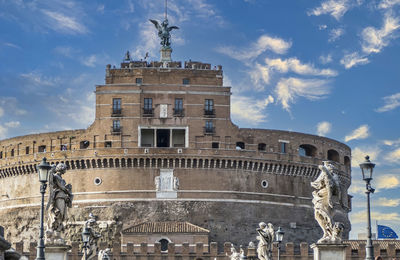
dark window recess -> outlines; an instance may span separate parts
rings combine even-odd
[[[136,84],[142,84],[143,81],[142,78],[136,78]]]
[[[14,155],[14,149],[12,149],[11,152],[11,157],[15,156]]]
[[[120,133],[121,131],[120,120],[113,120],[112,132],[115,133]]]
[[[60,146],[60,150],[62,151],[66,151],[67,149],[67,145],[63,144]]]
[[[30,150],[29,146],[26,146],[25,151],[26,154],[28,155],[30,151]]]
[[[174,116],[183,116],[183,99],[181,98],[177,98],[175,99]]]
[[[43,153],[46,152],[46,145],[42,145],[38,147],[38,151],[39,153]]]
[[[3,157],[3,152],[1,150],[0,155],[0,159],[4,158]]]
[[[261,151],[266,151],[266,144],[264,143],[259,143],[258,146],[258,150]]]
[[[205,124],[205,133],[207,134],[211,134],[215,132],[215,127],[214,129],[213,121],[206,121]]]
[[[280,142],[280,152],[283,153],[287,153],[287,143],[285,142]]]
[[[87,149],[89,146],[90,142],[86,140],[82,141],[80,143],[80,149]]]
[[[114,98],[113,101],[113,107],[112,114],[116,116],[121,115],[122,110],[121,109],[121,99],[119,98]]]
[[[340,158],[339,160],[339,154],[336,150],[330,149],[332,150],[328,150],[327,155],[328,160],[335,161],[335,162],[339,162]]]
[[[170,147],[170,130],[168,129],[157,129],[157,147]]]
[[[162,239],[160,240],[159,241],[160,245],[161,243],[161,251],[167,251],[168,249],[168,245],[169,241],[166,239]]]
[[[236,142],[236,149],[239,150],[244,150],[245,148],[245,143],[243,142]]]
[[[218,149],[219,147],[219,143],[217,142],[212,142],[212,148]]]
[[[143,113],[144,116],[153,116],[153,109],[152,98],[144,98],[144,102]]]
[[[315,157],[316,156],[317,148],[312,145],[304,144],[303,144],[299,146],[299,154],[300,156],[304,156]]]
[[[188,78],[184,78],[183,81],[184,86],[185,85],[189,85],[190,83],[190,79]]]
[[[213,99],[206,99],[205,101],[204,114],[207,116],[213,116],[215,115],[214,104]]]
[[[107,148],[112,147],[112,142],[110,141],[105,141],[104,147],[105,146]]]

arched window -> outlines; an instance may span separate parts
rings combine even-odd
[[[258,146],[258,150],[261,151],[266,151],[266,144],[264,143],[259,143]]]
[[[346,167],[350,167],[351,166],[351,162],[349,157],[348,156],[344,156],[344,164]]]
[[[161,251],[168,251],[168,245],[169,241],[167,239],[163,238],[164,239],[160,239],[159,242],[161,245]]]
[[[245,149],[245,143],[243,142],[236,142],[236,150],[241,150]]]
[[[80,149],[87,149],[89,146],[90,142],[86,140],[85,141],[81,141],[80,144]]]
[[[317,153],[317,148],[312,145],[307,144],[303,144],[299,146],[299,154],[300,156],[304,156],[315,157]]]
[[[329,160],[333,161],[338,162],[340,161],[339,157],[339,153],[335,150],[331,149],[332,150],[328,150],[327,155],[328,160]]]

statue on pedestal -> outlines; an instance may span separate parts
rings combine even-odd
[[[169,26],[168,19],[165,19],[160,25],[158,21],[150,19],[150,22],[152,22],[158,31],[158,35],[161,40],[160,45],[161,43],[162,48],[170,48],[170,43],[171,45],[170,38],[171,38],[170,33],[173,29],[179,29],[179,27],[175,26]]]
[[[65,242],[61,235],[64,230],[64,223],[67,219],[67,210],[72,207],[73,196],[72,191],[72,185],[66,183],[62,176],[66,171],[67,168],[65,164],[61,163],[56,166],[53,165],[49,175],[49,196],[47,205],[46,210],[48,210],[48,217],[46,233],[46,244],[65,244]]]
[[[237,251],[234,246],[235,245],[231,244],[231,253],[229,256],[227,252],[226,254],[230,259],[231,260],[240,260],[240,253],[238,252]]]
[[[322,165],[319,166],[321,173],[315,181],[311,182],[311,186],[316,189],[312,194],[313,195],[314,213],[315,218],[321,227],[323,231],[323,237],[317,243],[341,243],[341,236],[343,229],[343,224],[339,222],[334,223],[333,219],[334,209],[334,204],[333,197],[334,195],[338,197],[339,201],[341,201],[341,188],[339,183],[339,179],[334,165],[329,161],[324,161]]]
[[[270,223],[267,224],[263,222],[262,222],[260,223],[259,224],[259,228],[256,229],[259,235],[257,238],[259,241],[257,249],[258,259],[263,260],[271,260],[272,258],[272,247],[274,239],[275,238],[273,225]]]
[[[94,230],[97,225],[96,217],[91,213],[89,215],[89,219],[85,222],[85,227],[83,227],[88,229],[90,233],[88,245],[87,246],[86,259],[83,256],[82,260],[89,260],[95,259],[100,253],[98,247],[98,241],[101,237],[100,233]]]

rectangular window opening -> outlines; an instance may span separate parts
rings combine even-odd
[[[152,98],[144,98],[144,102],[143,113],[144,116],[152,116],[153,114],[153,109]]]
[[[27,155],[28,155],[30,150],[29,146],[26,146],[25,150],[26,154]]]
[[[217,142],[212,142],[212,148],[217,149],[219,148],[219,143]]]
[[[172,146],[175,147],[185,147],[185,133],[186,133],[185,129],[173,129],[172,132]]]
[[[142,78],[136,78],[136,84],[142,84],[143,80]]]
[[[190,83],[190,79],[188,78],[184,78],[183,81],[183,85],[189,85]]]
[[[113,147],[112,146],[112,142],[110,141],[105,141],[104,147],[105,146],[107,148]]]
[[[154,147],[154,129],[141,129],[141,147]]]
[[[213,99],[205,99],[205,107],[204,109],[205,115],[212,115],[216,114],[214,112],[214,104]]]
[[[183,116],[183,99],[181,98],[176,98],[175,100],[174,115],[177,116]]]
[[[287,153],[287,143],[283,142],[280,142],[280,152],[283,153]]]
[[[113,109],[112,114],[115,115],[120,115],[122,111],[121,108],[121,98],[114,98],[113,101]]]

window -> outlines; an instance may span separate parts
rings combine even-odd
[[[185,85],[189,85],[190,83],[190,79],[188,78],[184,78],[183,81],[184,86]]]
[[[344,165],[349,168],[350,168],[351,164],[350,158],[348,156],[344,156]]]
[[[38,147],[38,152],[40,153],[42,153],[46,152],[46,146],[44,145],[42,145]]]
[[[121,129],[120,124],[120,120],[113,120],[113,132],[120,132]]]
[[[15,156],[14,155],[14,149],[12,149],[11,152],[11,157]]]
[[[0,155],[0,159],[4,158],[3,157],[3,152],[1,150]]]
[[[162,240],[159,240],[160,245],[161,243],[161,251],[168,251],[168,245],[169,241],[166,239],[161,239]]]
[[[181,98],[177,98],[175,99],[174,116],[183,116],[183,99]]]
[[[105,141],[105,145],[103,145],[107,148],[112,147],[112,142],[110,141]]]
[[[236,142],[236,150],[241,150],[245,149],[245,143],[243,142]]]
[[[153,111],[152,98],[144,98],[144,102],[143,115],[146,116],[151,116],[153,115]]]
[[[336,150],[330,149],[332,150],[328,150],[327,155],[327,159],[332,161],[339,162],[339,154]]]
[[[303,144],[299,146],[299,155],[302,156],[314,157],[316,156],[317,148],[312,145],[307,144]]]
[[[112,114],[115,115],[120,115],[121,113],[121,99],[119,98],[114,98],[113,101],[113,107]]]
[[[261,151],[266,151],[266,144],[264,143],[259,143],[258,146],[258,150]]]
[[[60,150],[62,151],[66,151],[67,149],[67,145],[63,144],[60,146]]]
[[[136,78],[136,84],[142,84],[142,78]]]
[[[213,121],[208,120],[208,121],[205,122],[205,133],[214,133],[214,130]]]
[[[89,146],[90,142],[86,140],[85,141],[81,141],[80,144],[80,149],[87,149]]]
[[[280,142],[280,152],[283,153],[287,153],[287,143],[285,142]]]
[[[154,129],[141,129],[141,147],[154,147]]]
[[[219,147],[219,143],[217,142],[212,142],[212,148],[218,149]]]
[[[214,103],[212,99],[206,99],[205,102],[205,106],[204,111],[205,115],[211,115],[211,116],[215,114],[214,111]]]

